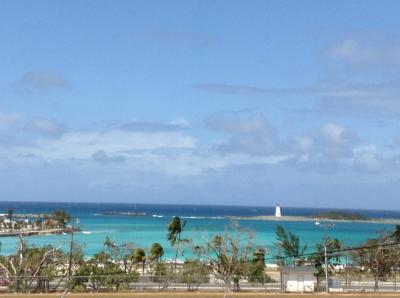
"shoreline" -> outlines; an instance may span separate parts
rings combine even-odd
[[[271,215],[262,215],[258,216],[232,216],[226,217],[233,220],[246,220],[269,221],[287,221],[291,222],[304,221],[308,222],[325,221],[343,223],[361,223],[384,224],[400,224],[400,219],[377,219],[373,218],[369,219],[332,219],[320,217],[295,216],[284,216],[278,217]]]
[[[72,228],[66,228],[64,229],[55,229],[35,230],[15,231],[0,232],[0,237],[8,237],[25,236],[47,235],[58,234],[68,234],[72,232]],[[79,230],[75,229],[74,231],[75,233]]]

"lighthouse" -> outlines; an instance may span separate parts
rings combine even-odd
[[[276,205],[275,213],[275,217],[281,217],[281,210],[279,205],[280,204]]]

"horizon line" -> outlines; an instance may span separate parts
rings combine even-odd
[[[289,208],[290,209],[306,209],[333,210],[368,211],[381,211],[396,212],[400,212],[400,209],[396,209],[392,210],[384,209],[376,208],[378,209],[362,208],[358,208],[354,207],[348,208],[322,207],[298,206],[282,206],[281,203],[273,205],[254,205],[234,204],[230,205],[226,204],[209,204],[187,203],[155,203],[133,202],[122,201],[114,202],[106,202],[84,201],[56,201],[34,200],[9,200],[1,201],[0,199],[0,203],[48,203],[53,204],[62,203],[66,204],[70,203],[75,204],[100,204],[109,205],[113,204],[128,205],[165,205],[172,206],[170,205],[193,206],[205,206],[228,207],[236,207],[271,208],[275,208],[278,204],[282,210]]]

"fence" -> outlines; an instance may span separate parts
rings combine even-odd
[[[51,292],[64,292],[67,288],[72,292],[102,292],[125,291],[225,291],[225,284],[219,280],[217,280],[210,275],[208,279],[203,281],[193,280],[189,280],[183,281],[180,276],[154,277],[149,276],[133,277],[122,275],[92,275],[90,276],[72,276],[69,280],[67,276],[48,276],[30,277],[18,276],[0,277],[0,291],[5,292],[20,292],[31,293],[38,292],[42,293]],[[371,292],[375,291],[384,292],[400,292],[400,287],[398,283],[398,279],[394,277],[385,281],[379,281],[376,289],[375,282],[369,277],[365,277],[361,278],[356,276],[347,277],[341,276],[335,276],[330,279],[329,287],[331,292]],[[233,279],[230,286],[230,290],[235,291],[274,292],[286,291],[285,285],[282,285],[280,281],[271,281],[264,283],[254,280],[254,275],[253,278],[242,278],[238,280]],[[321,280],[318,284],[314,281],[316,291],[325,291],[325,282]]]
[[[124,275],[92,275],[90,276],[73,276],[68,280],[68,276],[40,276],[36,277],[18,276],[0,277],[0,291],[5,292],[27,292],[31,293],[38,292],[64,292],[68,287],[71,292],[101,292],[124,291],[192,291],[196,290],[201,291],[225,291],[225,284],[221,281],[210,278],[202,282],[197,280],[189,280],[183,281],[181,276],[156,277],[152,276],[131,277]],[[239,280],[232,280],[230,289],[236,291],[244,290],[249,291],[281,291],[280,282],[268,282],[270,283],[250,282],[247,277]]]

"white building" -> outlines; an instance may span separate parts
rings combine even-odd
[[[315,271],[316,271],[314,267],[308,266],[296,266],[292,267],[288,266],[282,267],[281,277],[281,281],[283,289],[288,292],[314,292],[316,279],[314,275]]]

